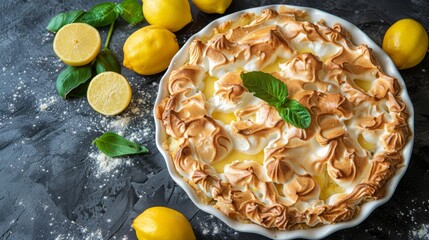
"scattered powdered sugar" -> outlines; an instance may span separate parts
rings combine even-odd
[[[208,236],[208,235],[212,236],[216,236],[220,231],[222,228],[222,231],[228,233],[224,235],[229,236],[230,237],[225,237],[224,239],[229,239],[231,238],[228,238],[239,233],[228,227],[224,227],[220,221],[221,220],[216,221],[213,215],[209,215],[203,219],[199,219],[199,217],[195,218],[200,226],[200,229],[202,229],[202,233],[204,236]]]
[[[49,97],[45,97],[39,100],[39,109],[40,111],[44,111],[49,107],[55,103],[59,98],[60,97],[55,96],[51,96]]]
[[[119,157],[113,158],[109,157],[102,153],[98,151],[97,152],[93,152],[89,154],[89,157],[96,161],[96,165],[97,169],[95,176],[98,178],[102,175],[108,173],[109,173],[113,170],[122,165],[131,165],[131,161],[129,159],[123,158],[117,158]]]
[[[429,224],[421,224],[419,228],[418,229],[414,229],[411,233],[413,238],[424,239],[429,239]]]

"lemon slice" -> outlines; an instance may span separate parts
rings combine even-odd
[[[97,55],[101,47],[101,38],[98,30],[91,26],[87,24],[83,23],[72,23],[66,25],[59,30],[56,35],[54,39],[53,46],[54,51],[59,58],[65,63],[72,66],[80,66],[85,65],[91,62]]]
[[[99,74],[93,78],[88,87],[87,94],[87,98],[90,105],[94,110],[102,114],[107,115],[115,115],[121,113],[129,104],[131,100],[132,95],[132,91],[129,83],[125,77],[115,72],[108,71]]]

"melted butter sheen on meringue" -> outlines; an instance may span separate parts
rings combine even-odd
[[[383,197],[386,184],[403,162],[402,150],[410,137],[408,111],[400,96],[401,89],[396,79],[385,74],[369,48],[364,45],[353,45],[349,34],[339,25],[327,26],[324,21],[311,22],[305,11],[283,7],[277,10],[265,9],[260,14],[244,13],[238,20],[225,22],[214,28],[212,34],[193,41],[189,47],[189,61],[171,72],[168,83],[168,95],[157,107],[157,118],[161,120],[167,135],[164,147],[170,154],[177,171],[194,190],[202,201],[211,204],[229,217],[245,222],[252,222],[267,228],[280,230],[303,229],[350,220],[359,212],[360,206],[366,202]],[[298,101],[309,110],[313,121],[308,129],[298,129],[283,121],[276,110],[265,102],[255,97],[245,89],[239,74],[243,71],[262,71],[270,73],[288,85],[289,97]]]

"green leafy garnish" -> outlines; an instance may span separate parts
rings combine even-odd
[[[143,154],[148,153],[148,149],[136,143],[129,141],[117,134],[112,132],[106,132],[101,136],[93,141],[93,142],[101,152],[110,157],[115,157],[127,155],[139,154]]]
[[[116,3],[107,2],[105,3],[101,3],[96,5],[86,13],[79,19],[79,23],[80,22],[86,23],[94,27],[100,27],[107,26],[111,24],[117,19],[118,15],[118,13],[114,10],[116,5]]]
[[[103,50],[97,55],[95,62],[95,66],[96,74],[98,74],[107,71],[112,71],[116,72],[120,74],[121,72],[121,66],[115,55],[107,48]]]
[[[124,0],[119,4],[115,7],[115,11],[127,22],[131,24],[136,24],[144,20],[144,18],[141,4],[139,3],[135,0]]]
[[[267,102],[271,106],[275,107],[282,119],[295,127],[304,129],[309,127],[311,123],[311,116],[308,110],[297,101],[293,99],[288,99],[288,90],[286,84],[271,75],[270,74],[258,71],[253,71],[255,72],[242,73],[241,76],[244,86],[257,97]]]
[[[86,65],[81,67],[77,67],[69,66],[66,68],[58,75],[56,83],[56,87],[59,95],[64,99],[66,99],[68,94],[73,90],[77,88],[82,84],[88,81],[92,76],[92,72],[91,65]]]
[[[62,13],[59,14],[52,18],[48,24],[47,29],[48,30],[55,33],[56,32],[61,28],[66,25],[73,22],[78,21],[81,16],[85,14],[85,12],[80,10],[73,10],[75,11],[70,11]]]

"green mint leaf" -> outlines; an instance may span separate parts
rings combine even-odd
[[[144,20],[144,18],[142,10],[142,5],[135,0],[123,0],[115,9],[116,12],[121,15],[122,18],[127,22],[134,25]]]
[[[148,149],[136,143],[129,141],[117,134],[112,132],[106,132],[101,136],[93,141],[93,142],[101,152],[110,157],[115,157],[127,155],[138,154],[143,154],[148,153]]]
[[[57,78],[56,85],[57,90],[59,94],[62,98],[66,99],[68,94],[75,88],[91,79],[92,73],[91,65],[84,65],[86,66],[77,67],[69,66],[61,72]]]
[[[275,107],[282,119],[295,127],[304,129],[309,127],[311,123],[311,115],[309,111],[297,101],[293,99],[290,100],[287,98],[288,92],[286,84],[278,79],[267,73],[255,71],[257,72],[242,73],[241,76],[244,86],[257,97],[265,101],[271,106]]]
[[[79,20],[79,22],[81,22],[89,24],[94,27],[102,27],[110,25],[113,22],[117,19],[118,15],[118,13],[114,11],[116,4],[117,3],[105,2],[107,3],[103,3],[95,5],[92,9],[83,15]]]
[[[107,71],[112,71],[116,72],[120,74],[121,72],[121,65],[117,59],[113,52],[106,48],[107,49],[102,50],[97,56],[95,62],[95,66],[96,74],[98,74]]]
[[[84,11],[76,10],[74,11],[72,11],[61,13],[57,15],[51,19],[47,26],[47,30],[48,30],[55,33],[56,32],[61,28],[67,24],[72,23],[79,19],[85,12]]]
[[[293,99],[288,101],[279,108],[277,108],[279,114],[285,121],[298,128],[300,128],[304,129],[309,127],[311,123],[311,116],[308,110],[297,101]]]
[[[287,100],[288,92],[286,85],[281,81],[277,79],[270,74],[258,71],[253,71],[255,72],[242,73],[241,76],[244,86],[257,97],[267,102],[270,106],[275,106],[279,103],[283,103]]]

